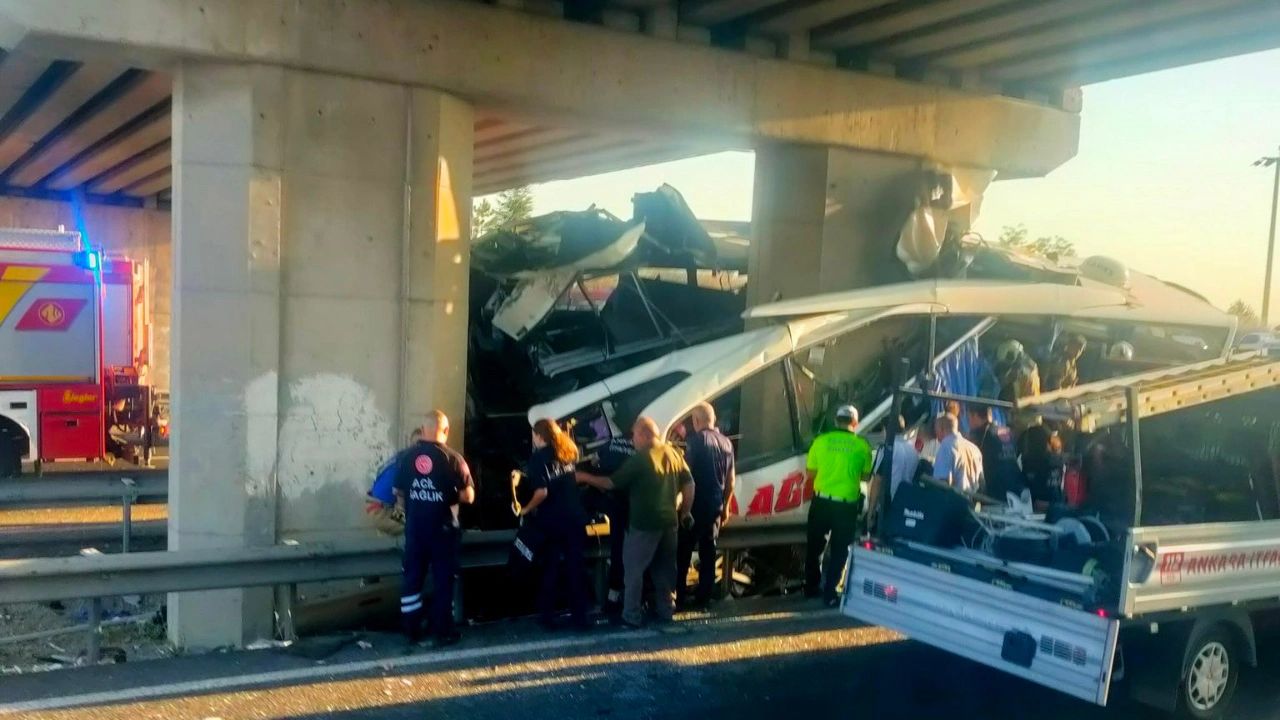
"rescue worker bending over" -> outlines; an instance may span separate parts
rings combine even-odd
[[[424,582],[429,570],[433,578],[431,624],[437,648],[458,642],[460,636],[454,627],[452,609],[455,578],[460,566],[460,531],[458,512],[460,503],[471,504],[475,497],[474,484],[467,464],[461,455],[446,446],[449,433],[449,420],[442,411],[435,410],[427,415],[422,430],[422,438],[401,457],[394,492],[404,511],[406,521],[401,600],[402,628],[410,640],[415,642],[420,638]]]
[[[629,495],[630,515],[624,550],[624,605],[621,622],[632,627],[641,627],[643,620],[641,608],[645,571],[649,572],[655,591],[655,609],[660,622],[669,622],[674,614],[676,585],[677,527],[690,525],[695,492],[693,478],[684,459],[676,449],[662,440],[656,422],[650,418],[640,417],[633,426],[633,440],[637,452],[610,478],[578,472],[577,480],[604,490],[620,489]]]
[[[734,451],[730,440],[717,428],[715,411],[709,403],[701,403],[693,408],[691,418],[694,430],[688,441],[685,458],[694,480],[695,487],[692,514],[693,526],[680,531],[677,576],[677,604],[687,601],[687,576],[695,548],[698,553],[700,563],[695,601],[696,607],[705,608],[709,606],[715,583],[715,570],[718,551],[717,542],[720,529],[728,520],[736,478]]]
[[[1010,493],[1019,498],[1027,487],[1018,461],[1018,454],[1013,432],[1007,427],[994,422],[990,407],[970,406],[967,413],[971,440],[979,448],[982,458],[982,480],[978,491],[1002,503],[1006,503],[1006,494]]]
[[[128,400],[121,398],[114,401],[107,409],[106,416],[108,431],[105,442],[107,454],[105,459],[109,465],[113,465],[116,460],[131,460],[136,462],[136,457],[127,441],[128,431],[127,412]]]
[[[872,451],[867,441],[855,433],[860,415],[854,407],[846,405],[837,409],[835,420],[836,429],[816,437],[807,455],[807,481],[815,489],[807,520],[806,574],[805,593],[806,598],[822,597],[827,606],[834,606],[838,602],[837,590],[849,552],[849,547],[856,535],[861,512],[861,483],[870,476],[872,469]],[[825,568],[821,564],[822,556],[830,537],[830,550]]]
[[[1020,441],[1020,458],[1023,475],[1033,500],[1033,507],[1036,512],[1046,512],[1051,506],[1066,504],[1065,480],[1066,468],[1061,439],[1049,428],[1042,423],[1031,426],[1023,432]]]
[[[382,534],[397,537],[404,535],[404,510],[398,505],[394,487],[402,456],[413,448],[422,438],[422,428],[415,428],[411,434],[408,446],[400,450],[380,467],[373,483],[367,495],[369,499],[365,509],[376,529]]]
[[[540,419],[533,425],[532,438],[534,450],[526,477],[531,483],[534,495],[520,511],[521,517],[531,516],[543,534],[544,542],[541,549],[542,581],[538,602],[539,624],[548,630],[554,630],[556,605],[559,598],[561,569],[567,576],[571,617],[574,628],[585,629],[590,627],[586,618],[588,602],[587,578],[585,557],[587,515],[583,507],[575,477],[578,452],[574,442],[552,420]]]

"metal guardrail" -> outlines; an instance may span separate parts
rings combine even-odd
[[[115,504],[121,502],[124,497],[131,496],[132,501],[152,503],[168,501],[168,471],[143,469],[110,473],[71,473],[45,476],[38,478],[7,480],[0,482],[0,509],[17,509],[84,506],[95,503]],[[132,488],[125,484],[125,479],[133,482]]]
[[[54,545],[90,545],[124,540],[124,523],[118,522],[96,523],[34,524],[26,525],[0,526],[0,546],[28,547]],[[132,550],[132,540],[162,538],[167,536],[167,520],[149,520],[129,523],[128,547],[123,548],[126,552]]]
[[[141,594],[152,594],[291,584],[395,574],[400,571],[400,550],[383,542],[340,547],[323,543],[303,545],[282,545],[254,548],[194,550],[0,561],[0,603],[17,603]]]
[[[281,634],[294,635],[290,606],[298,584],[397,575],[401,572],[401,548],[384,540],[338,546],[329,543],[285,544],[259,548],[216,549],[29,559],[0,561],[0,604],[35,602],[84,598],[90,600],[89,623],[0,640],[0,644],[75,632],[88,632],[87,660],[97,662],[101,654],[102,597],[272,586],[289,590],[280,597],[288,604],[280,619]],[[516,531],[466,532],[463,537],[462,568],[504,566]],[[752,547],[795,544],[805,541],[804,529],[790,526],[738,527],[728,529],[720,544],[729,553]],[[588,555],[597,561],[607,556],[609,550],[602,534],[590,533],[595,542]]]
[[[95,504],[121,504],[123,517],[119,523],[55,523],[0,527],[0,545],[23,545],[101,542],[121,538],[123,552],[130,553],[133,537],[160,537],[166,534],[167,523],[163,519],[135,524],[132,519],[132,507],[142,501],[166,502],[168,493],[168,471],[152,471],[137,473],[50,476],[38,479],[13,481],[0,484],[0,508],[33,508],[82,507]]]
[[[257,548],[214,549],[11,560],[0,561],[0,603],[17,603],[141,594],[151,594],[296,584],[400,574],[401,549],[396,545],[373,540],[356,544],[333,545],[328,543],[288,544]],[[504,566],[515,531],[464,532],[462,562],[464,568]],[[804,542],[804,529],[795,527],[741,527],[736,530],[731,526],[722,537],[722,548],[733,550],[772,545],[798,544]]]

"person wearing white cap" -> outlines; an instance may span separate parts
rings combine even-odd
[[[854,406],[844,405],[836,410],[835,429],[816,437],[807,455],[807,481],[814,489],[807,522],[806,575],[805,596],[811,598],[822,597],[827,606],[834,606],[838,601],[837,590],[861,514],[861,485],[872,472],[872,451],[867,441],[855,433],[860,416]],[[820,563],[829,538],[830,550],[825,568]]]

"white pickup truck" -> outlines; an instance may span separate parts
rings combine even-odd
[[[1230,717],[1230,705],[1242,667],[1256,663],[1255,626],[1280,607],[1280,490],[1280,360],[1244,356],[1104,381],[1040,397],[1018,408],[1051,422],[1070,421],[1082,442],[1092,438],[1097,458],[1106,454],[1115,471],[1105,482],[1092,478],[1090,492],[1128,499],[1100,511],[1115,540],[1096,543],[1097,556],[1076,564],[1012,560],[992,550],[991,542],[928,543],[906,532],[855,544],[841,606],[845,615],[895,630],[915,640],[1099,705],[1107,705],[1114,683],[1121,682],[1134,700],[1198,720]],[[975,511],[960,503],[974,523],[997,535],[1009,529],[1024,540],[1041,532],[1052,549],[1066,526],[1039,517],[1002,519],[999,512]],[[896,495],[888,514],[918,511],[900,506]],[[1204,469],[1224,468],[1205,478]]]

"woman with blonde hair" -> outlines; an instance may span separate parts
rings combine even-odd
[[[555,619],[562,571],[567,577],[569,606],[573,625],[581,630],[589,627],[586,617],[588,602],[587,577],[585,562],[586,536],[585,528],[587,519],[575,478],[578,450],[572,439],[551,419],[539,419],[532,428],[533,453],[526,476],[534,491],[530,500],[520,511],[521,517],[537,523],[545,538],[541,549],[542,583],[538,604],[540,625],[549,630],[555,629]]]

